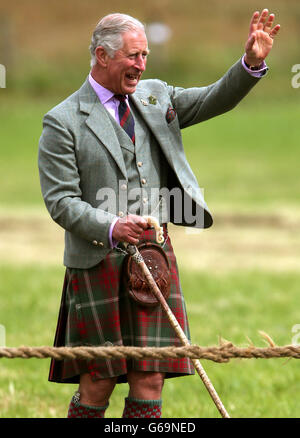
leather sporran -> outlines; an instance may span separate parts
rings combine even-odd
[[[171,284],[169,263],[166,255],[162,248],[158,245],[151,243],[146,243],[138,246],[138,249],[153,278],[165,299],[169,298],[170,292],[170,284]],[[156,306],[159,304],[155,296],[151,291],[141,269],[133,259],[131,256],[127,256],[125,260],[125,285],[131,298],[139,304],[143,306]]]

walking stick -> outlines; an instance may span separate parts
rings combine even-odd
[[[138,250],[137,247],[129,243],[126,247],[128,254],[130,254],[141,270],[149,286],[152,293],[153,293],[165,312],[171,324],[179,338],[184,346],[189,346],[190,344],[184,332],[179,324],[152,276],[142,256]],[[225,408],[212,384],[198,359],[191,359],[194,366],[221,415],[224,418],[230,418],[230,417]]]

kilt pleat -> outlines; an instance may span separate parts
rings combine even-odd
[[[142,307],[131,299],[124,285],[124,254],[116,250],[112,250],[98,265],[88,269],[66,268],[60,307],[54,342],[54,346],[102,346],[106,345],[152,347],[181,346],[180,342],[161,306],[149,307]],[[194,374],[194,369],[189,357],[178,359],[150,360],[121,359],[67,360],[58,361],[52,358],[50,366],[49,381],[65,383],[77,383],[81,373],[89,373],[94,380],[112,377],[118,377],[118,383],[127,381],[126,375],[129,370],[162,372],[166,374],[166,378]],[[180,284],[176,259],[166,226],[164,226],[165,242],[163,248],[169,260],[171,277],[171,291],[167,302],[187,337],[190,341],[189,326],[184,299]],[[140,243],[151,241],[155,243],[155,230],[149,229],[143,233]]]

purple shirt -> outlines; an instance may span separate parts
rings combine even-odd
[[[89,76],[89,82],[92,87],[97,95],[100,101],[106,109],[115,119],[119,124],[119,122],[118,107],[120,103],[120,101],[114,97],[114,93],[109,90],[105,88],[97,82],[94,79],[90,73]],[[129,105],[128,96],[126,96],[126,101],[129,107]]]
[[[118,108],[120,101],[114,97],[114,93],[109,90],[105,88],[94,80],[90,72],[89,77],[89,82],[92,87],[97,95],[100,101],[106,109],[115,119],[119,124]],[[265,62],[262,63],[259,70],[254,71],[248,68],[245,63],[244,59],[245,55],[242,58],[242,64],[245,70],[252,76],[259,78],[266,74],[268,69]],[[112,248],[113,248],[119,243],[113,239],[112,235],[114,227],[116,223],[119,219],[118,215],[113,221],[110,227],[109,232],[109,241]],[[126,101],[129,106],[128,96],[126,96]]]

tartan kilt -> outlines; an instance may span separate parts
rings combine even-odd
[[[182,345],[160,305],[153,307],[143,307],[137,304],[129,295],[122,281],[123,275],[122,268],[125,255],[117,250],[113,250],[97,265],[88,269],[66,268],[60,308],[54,342],[54,346],[102,346],[107,345],[149,347],[181,346]],[[131,370],[159,372],[166,373],[165,378],[194,374],[194,369],[190,358],[154,360],[116,359],[103,359],[87,360],[51,360],[49,375],[49,381],[64,383],[78,383],[82,373],[89,373],[93,380],[116,377],[118,383],[127,382],[127,371]],[[190,341],[190,334],[185,304],[180,285],[177,264],[170,238],[167,233],[167,228],[164,224],[165,243],[163,248],[169,260],[171,279],[171,291],[167,302],[187,337]],[[156,235],[155,230],[151,228],[143,233],[139,243],[150,241],[155,242]]]

